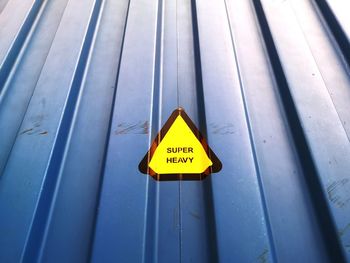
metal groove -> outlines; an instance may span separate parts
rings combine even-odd
[[[197,13],[197,0],[191,0],[192,27],[193,33],[193,44],[195,67],[195,76],[196,84],[197,100],[198,118],[199,128],[204,136],[207,137],[207,125],[206,120],[204,98],[203,81],[201,57],[201,50],[199,38],[198,16]],[[216,224],[214,208],[213,193],[213,187],[212,182],[210,177],[203,183],[205,200],[206,202],[206,214],[208,218],[208,222],[207,225],[209,230],[208,233],[208,238],[210,241],[210,261],[219,261],[218,249],[217,248]]]
[[[336,106],[337,106],[334,100],[331,95],[332,95],[328,89],[327,90],[334,106],[336,112],[338,116],[339,120],[341,120],[341,123],[345,133],[349,141],[350,141],[350,135],[348,134],[344,124],[344,122],[339,111]],[[314,53],[313,53],[311,48],[308,42],[307,41],[307,45],[310,53],[311,53],[314,60],[317,65],[317,62]],[[321,73],[321,76],[324,83],[326,83],[324,78]],[[304,31],[302,31],[305,38],[306,40],[306,35],[305,35]],[[297,20],[300,27],[301,27],[301,25],[298,19]],[[296,15],[294,9],[293,11],[296,17]]]
[[[16,132],[8,131],[4,136],[8,141],[12,142],[11,147],[2,147],[2,153],[0,167],[0,174],[2,174],[12,150],[14,143],[16,139],[16,135],[20,133],[19,130],[24,120],[25,112],[28,108],[29,104],[35,90],[35,87],[39,79],[39,77],[45,63],[42,63],[37,78],[33,80],[35,84],[34,84],[25,101],[23,101],[23,111],[18,111],[18,122],[14,121],[14,124],[17,126],[12,130]],[[10,96],[8,92],[10,88],[10,83],[7,83],[10,77],[10,76],[6,78],[6,83],[4,87],[0,92],[0,103],[1,111],[4,111],[4,104],[8,101]],[[54,38],[54,36],[53,38],[47,51],[48,53],[50,49]],[[67,5],[67,2],[64,6],[62,16]],[[53,35],[55,36],[58,29],[58,25]],[[43,13],[45,10],[45,6],[43,6],[42,11]],[[12,115],[13,120],[17,119]],[[19,55],[18,60],[23,55]],[[16,68],[12,70],[17,70]],[[22,50],[25,51],[26,49]],[[16,74],[20,75],[19,73]]]
[[[157,0],[157,14],[155,26],[155,47],[152,90],[151,101],[152,108],[150,113],[149,136],[148,145],[151,146],[153,140],[156,136],[160,126],[161,126],[162,90],[163,83],[162,82],[162,41],[164,21],[163,22],[164,10],[164,0]],[[145,209],[144,229],[143,240],[144,245],[142,262],[158,262],[158,230],[159,192],[159,188],[160,186],[153,181],[147,178]]]
[[[122,33],[121,48],[120,47],[119,59],[117,67],[117,71],[115,80],[113,95],[112,102],[116,102],[117,89],[117,85],[119,77],[121,65],[123,50],[124,45],[125,41],[125,37],[128,23],[127,23],[129,15],[130,8],[130,4],[132,0],[128,0],[126,11],[125,21]],[[108,149],[108,139],[106,139],[105,149],[102,160],[101,177],[101,179],[98,188],[97,202],[97,207],[95,208],[96,214],[97,215],[98,208],[101,198],[101,194],[103,182],[104,177],[103,177],[105,169],[107,155]],[[94,219],[93,235],[90,243],[90,247],[89,262],[93,261],[93,248],[96,236],[96,232],[97,216],[95,216]],[[112,103],[110,112],[109,113],[109,121],[108,130],[105,138],[109,138],[110,134],[111,134],[114,108],[116,103]]]
[[[324,20],[327,24],[328,29],[330,30],[334,37],[337,43],[344,58],[344,62],[345,62],[349,71],[350,67],[350,44],[348,36],[347,36],[339,22],[337,18],[331,9],[327,1],[325,0],[314,0],[312,1],[320,11],[324,19]]]
[[[96,0],[92,11],[90,21],[87,28],[85,40],[82,47],[72,83],[70,89],[65,108],[52,153],[46,173],[46,177],[36,209],[29,236],[27,242],[25,250],[22,257],[22,261],[28,261],[31,259],[35,258],[40,262],[42,259],[42,254],[46,233],[46,226],[49,221],[55,194],[59,183],[60,171],[64,158],[64,154],[67,144],[79,95],[83,89],[83,77],[86,70],[88,58],[92,50],[93,39],[101,12],[103,4],[103,0]]]
[[[283,103],[289,124],[294,129],[291,129],[300,160],[301,163],[305,172],[305,175],[316,210],[319,216],[320,224],[327,227],[322,228],[324,236],[323,237],[328,246],[327,247],[330,258],[332,262],[346,262],[337,234],[337,232],[334,226],[334,222],[322,189],[322,185],[319,179],[317,171],[300,122],[296,108],[289,90],[288,84],[276,49],[274,43],[260,0],[253,0],[254,5],[267,50],[275,76]]]
[[[6,81],[8,76],[9,76],[12,69],[15,64],[16,60],[20,53],[26,40],[33,28],[31,28],[35,25],[35,21],[39,19],[37,16],[40,14],[40,10],[44,8],[47,2],[48,1],[35,0],[22,25],[5,58],[0,65],[0,94],[1,94]]]
[[[227,4],[226,0],[224,0],[225,4],[226,13],[229,26],[232,45],[236,67],[238,75],[240,89],[244,110],[245,118],[248,130],[249,135],[249,139],[251,147],[251,151],[253,156],[255,168],[256,175],[258,180],[260,196],[261,196],[261,201],[264,213],[269,242],[270,250],[272,257],[273,262],[277,262],[275,243],[271,226],[271,221],[269,217],[266,197],[265,196],[265,190],[259,165],[258,160],[256,148],[254,140],[253,135],[249,113],[244,86],[242,79],[242,73],[238,62],[238,58],[236,49],[237,49],[234,35],[232,29],[230,21],[229,12],[228,14]]]

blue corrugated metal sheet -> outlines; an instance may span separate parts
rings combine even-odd
[[[0,0],[0,262],[318,262],[350,262],[350,37],[349,0],[197,0],[83,0]],[[182,106],[202,133],[223,164],[222,170],[202,181],[158,182],[138,171],[138,165],[152,141],[173,110]]]

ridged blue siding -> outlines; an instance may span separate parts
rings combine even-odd
[[[0,0],[0,262],[309,262],[350,262],[350,4],[347,0],[98,0]],[[202,181],[186,181],[158,182],[139,172],[138,165],[157,133],[176,107],[183,107],[204,136],[223,164],[222,170]]]

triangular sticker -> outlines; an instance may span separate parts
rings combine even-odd
[[[155,179],[160,181],[181,180],[202,180],[212,173],[215,173],[221,170],[222,166],[221,162],[207,144],[204,138],[191,120],[182,108],[177,108],[171,115],[160,131],[151,145],[150,149],[139,164],[139,170],[143,173],[151,175]]]

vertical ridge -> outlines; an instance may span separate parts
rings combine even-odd
[[[75,111],[78,103],[79,97],[83,89],[83,82],[92,48],[97,27],[104,1],[102,0],[96,0],[92,10],[90,20],[85,35],[85,40],[80,51],[78,62],[75,70],[73,79],[70,86],[70,90],[67,98],[55,141],[46,172],[46,176],[36,208],[21,260],[26,261],[35,258],[41,262],[44,248],[44,241],[46,237],[48,229],[48,223],[52,214],[53,204],[59,183],[62,165],[64,165],[64,157],[73,123]]]
[[[40,13],[41,8],[46,5],[47,1],[40,0],[36,0],[33,4],[24,21],[18,33],[6,55],[4,60],[0,66],[0,95],[2,92],[8,77],[10,74],[21,51],[25,45],[27,37],[30,36],[30,32],[32,31],[36,24],[36,22]]]
[[[157,9],[156,32],[153,77],[151,101],[150,121],[149,148],[158,131],[160,130],[161,122],[162,78],[162,43],[164,20],[163,21],[164,7],[163,0],[158,0]],[[158,218],[159,210],[159,184],[149,177],[147,175],[146,191],[145,212],[143,241],[144,247],[142,262],[158,262],[158,224],[159,216]]]
[[[124,29],[123,29],[121,45],[117,70],[115,83],[112,101],[113,102],[109,113],[110,117],[109,120],[108,131],[106,135],[106,138],[109,138],[112,130],[112,124],[113,114],[115,106],[117,91],[117,86],[119,78],[122,58],[124,47],[126,32],[127,27],[131,0],[129,0],[127,6],[125,21]],[[102,177],[99,184],[96,204],[97,204],[95,211],[96,211],[93,226],[94,224],[92,239],[90,243],[90,249],[89,262],[92,261],[93,253],[93,247],[95,239],[96,228],[97,220],[97,213],[101,198],[101,193],[103,182],[105,168],[108,150],[108,139],[107,139],[105,145],[105,150],[102,161],[101,176]]]
[[[42,63],[38,72],[37,76],[34,81],[29,94],[24,104],[26,109],[17,112],[19,112],[20,117],[18,118],[12,114],[12,119],[16,120],[17,125],[14,130],[14,135],[11,137],[7,134],[5,136],[6,140],[8,140],[12,142],[10,147],[2,148],[2,156],[0,156],[0,177],[4,171],[7,163],[10,157],[16,138],[16,134],[20,133],[19,130],[22,124],[31,99],[34,93],[36,85],[45,63]],[[0,113],[5,110],[4,105],[9,99],[9,95],[8,91],[11,89],[10,86],[13,87],[12,79],[9,79],[14,72],[18,73],[17,63],[15,63],[14,68],[12,68],[10,75],[4,80],[5,82],[3,89],[0,88]],[[25,53],[26,48],[21,48],[24,51],[21,51],[17,58],[17,60],[26,55],[21,53]],[[54,38],[52,38],[50,42],[49,47],[47,51],[51,49],[51,46],[53,42]],[[40,12],[46,12],[46,5],[42,7]],[[24,46],[26,47],[27,45],[26,41],[30,42],[31,36],[26,39]],[[66,2],[63,9],[62,16],[67,5],[68,0]],[[59,27],[57,26],[54,31],[55,36]],[[33,23],[40,23],[38,20]],[[46,61],[47,57],[46,55],[44,61]],[[10,134],[13,132],[6,131]],[[33,34],[35,34],[33,29],[32,27]],[[28,33],[32,35],[32,32]],[[11,92],[15,92],[12,89]],[[34,24],[34,29],[36,26]],[[1,120],[2,122],[2,115]]]
[[[348,38],[345,33],[336,16],[330,7],[326,0],[313,0],[312,3],[320,13],[327,28],[330,31],[334,38],[337,44],[338,45],[345,62],[347,66],[347,70],[349,73],[350,65],[350,43]]]
[[[256,148],[253,135],[251,122],[250,121],[249,111],[246,99],[246,96],[244,88],[244,84],[242,78],[242,74],[240,66],[238,61],[238,57],[236,47],[236,43],[232,28],[228,11],[227,4],[226,0],[224,0],[226,13],[227,18],[229,27],[232,44],[233,51],[235,64],[237,72],[242,100],[247,128],[248,130],[250,144],[251,146],[251,150],[254,162],[257,179],[259,187],[259,191],[261,199],[261,204],[263,209],[265,222],[268,235],[269,244],[272,258],[273,262],[277,262],[275,243],[271,226],[271,222],[266,199],[264,186],[257,156]]]
[[[195,64],[195,74],[197,98],[198,119],[199,127],[198,127],[204,137],[207,138],[207,128],[205,108],[204,98],[203,83],[201,56],[201,51],[199,37],[199,31],[196,0],[191,0],[192,23],[193,37],[194,60]],[[203,181],[205,195],[204,195],[206,206],[205,210],[207,215],[208,220],[207,223],[209,231],[208,232],[209,245],[211,249],[210,254],[211,261],[215,262],[219,262],[219,256],[217,246],[216,223],[213,197],[213,193],[212,178],[210,177]]]

